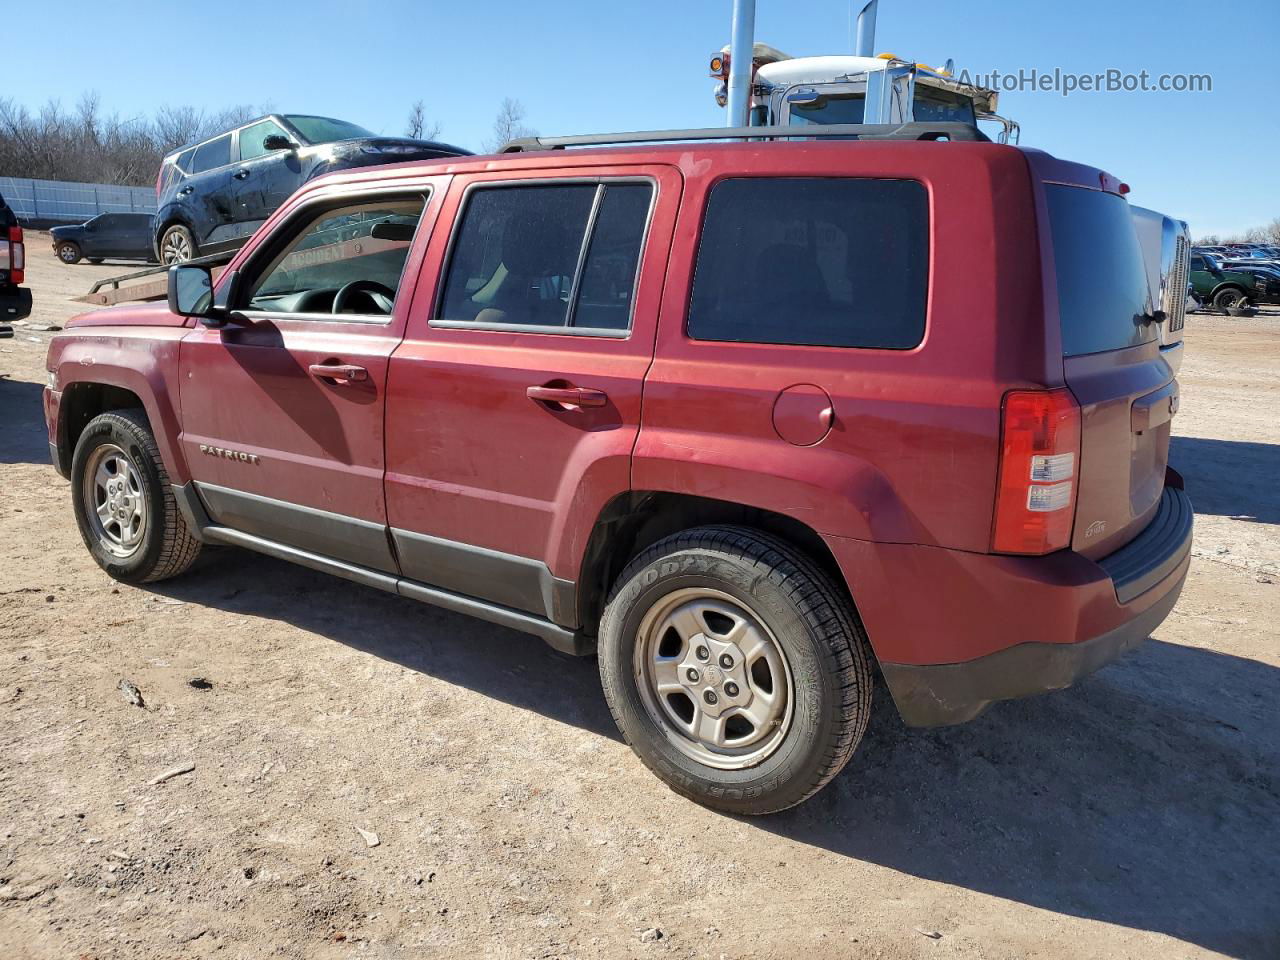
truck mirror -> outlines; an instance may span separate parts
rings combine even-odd
[[[181,316],[205,318],[209,316],[212,306],[212,281],[210,269],[206,266],[183,264],[171,266],[168,276],[168,302],[170,311]]]
[[[262,146],[266,151],[287,150],[295,149],[296,145],[286,136],[279,134],[272,134],[267,136],[263,139]]]

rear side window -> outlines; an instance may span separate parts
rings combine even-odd
[[[626,182],[597,184],[583,183],[479,188],[468,195],[454,242],[437,320],[445,323],[624,332],[629,329],[636,277],[653,192],[652,184]]]
[[[1080,187],[1046,184],[1045,189],[1051,229],[1064,355],[1073,356],[1117,350],[1156,340],[1157,326],[1140,322],[1149,309],[1149,294],[1145,266],[1128,202],[1118,195]]]
[[[190,172],[198,173],[228,164],[230,160],[230,150],[231,138],[228,134],[197,147],[193,158]]]
[[[922,342],[925,326],[929,227],[925,187],[915,181],[838,178],[727,179],[713,187],[700,242],[688,322],[688,335],[699,340],[842,347],[909,349]]]

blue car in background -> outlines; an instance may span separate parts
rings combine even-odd
[[[153,261],[152,215],[137,213],[105,213],[80,224],[56,226],[50,229],[50,233],[55,254],[64,264],[75,264],[84,258],[96,264],[107,258]]]
[[[156,259],[167,264],[237,248],[302,184],[323,173],[385,163],[468,155],[468,150],[432,141],[380,136],[345,120],[298,114],[270,114],[168,154],[162,162],[156,185],[158,209],[154,222],[153,249]]]

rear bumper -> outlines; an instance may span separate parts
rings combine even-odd
[[[1126,547],[1097,563],[1068,550],[1037,559],[973,554],[913,545],[869,545],[873,557],[849,541],[828,540],[852,587],[858,607],[887,684],[904,721],[910,726],[939,726],[966,722],[984,711],[993,702],[1065,688],[1141,643],[1169,614],[1180,594],[1190,562],[1192,514],[1187,494],[1171,483],[1166,489],[1158,513],[1146,530]]]
[[[9,322],[27,317],[32,312],[32,297],[30,288],[16,286],[0,286],[0,322]]]

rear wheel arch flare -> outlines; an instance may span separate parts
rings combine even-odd
[[[654,491],[629,491],[615,497],[604,506],[591,530],[577,575],[577,598],[579,618],[585,632],[595,635],[609,591],[629,562],[649,546],[674,533],[711,524],[730,523],[779,537],[804,554],[837,584],[856,609],[856,604],[837,561],[824,540],[812,527],[790,516],[734,502],[682,494]]]

